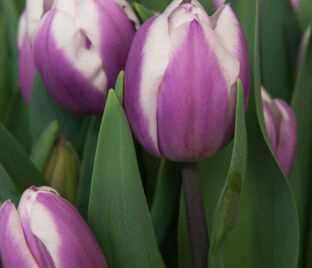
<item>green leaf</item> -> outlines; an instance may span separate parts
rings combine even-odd
[[[76,206],[80,212],[81,215],[85,218],[87,218],[90,192],[92,174],[93,170],[94,162],[95,155],[101,121],[102,118],[98,116],[94,116],[91,121],[89,125],[89,130],[86,139],[82,156],[80,172],[79,180],[78,185],[76,202]]]
[[[294,93],[291,104],[293,110],[296,116],[297,122],[297,150],[293,168],[290,179],[296,199],[300,217],[302,244],[301,248],[305,251],[306,241],[311,214],[312,206],[312,198],[310,190],[312,186],[311,174],[312,170],[311,164],[312,158],[312,122],[309,116],[312,112],[312,108],[311,104],[312,100],[312,79],[311,75],[312,71],[312,46],[311,27],[305,36],[307,37],[303,46],[303,50]]]
[[[210,251],[211,255],[217,255],[219,252],[222,253],[222,246],[229,231],[234,228],[238,216],[242,187],[246,175],[247,153],[247,137],[245,120],[244,115],[244,94],[243,87],[240,81],[238,83],[238,88],[236,112],[236,121],[233,150],[231,162],[226,181],[221,194],[216,210],[213,227]]]
[[[41,136],[36,144],[33,149],[30,157],[33,162],[36,166],[40,172],[43,172],[45,166],[48,158],[50,154],[57,136],[57,133],[59,128],[58,123],[57,121],[52,121],[46,128],[43,132]]]
[[[156,235],[159,245],[161,245],[173,224],[176,221],[179,204],[181,187],[181,177],[180,164],[171,161],[166,159],[163,159],[160,166],[156,184],[156,188],[151,208],[151,214],[153,223],[155,230]]]
[[[31,140],[29,132],[29,110],[25,103],[20,91],[19,89],[14,91],[12,97],[7,105],[7,109],[6,116],[4,120],[5,125],[12,135],[16,138],[26,151],[27,153],[30,152],[31,144]]]
[[[18,79],[18,60],[17,39],[18,15],[18,10],[14,1],[12,0],[3,0],[1,1],[0,2],[0,7],[2,10],[5,17],[6,23],[6,29],[8,40],[7,38],[8,44],[8,53],[10,60],[11,65],[9,65],[13,83],[14,90],[16,90],[17,83]]]
[[[28,157],[23,149],[0,122],[0,162],[12,179],[16,185],[19,191],[22,192],[26,189],[33,185],[47,185],[47,183]]]
[[[9,199],[17,206],[21,194],[18,190],[11,177],[10,176],[1,164],[0,165],[0,201],[3,202],[8,199]]]
[[[118,96],[121,103],[123,104],[124,88],[124,71],[121,71],[118,76],[116,81],[115,88],[116,95]]]
[[[66,137],[72,144],[76,145],[79,135],[81,129],[81,125],[83,121],[83,117],[75,114],[63,108],[54,101],[46,90],[44,85],[39,74],[37,72],[34,82],[31,99],[30,108],[30,131],[32,142],[33,144],[37,142],[45,128],[49,123],[55,120],[59,121],[59,132],[65,133]]]
[[[150,18],[156,14],[153,11],[138,3],[135,2],[132,4],[135,11],[139,17],[142,23],[146,21]]]
[[[149,9],[154,10],[158,12],[162,12],[171,2],[171,0],[159,0],[155,1],[147,0],[129,0],[130,3],[136,2],[141,4],[143,6]]]
[[[0,121],[3,122],[7,109],[11,94],[10,82],[8,78],[9,73],[8,70],[7,65],[9,61],[8,59],[7,50],[7,36],[6,32],[5,19],[2,13],[0,11],[0,29],[2,29],[0,32],[0,70],[1,68],[0,77]]]
[[[109,267],[164,267],[163,262],[158,247],[141,181],[135,154],[134,146],[130,129],[126,116],[115,92],[110,90],[108,96],[100,130],[91,185],[91,190],[89,206],[89,214],[88,221],[104,252],[108,262]]]
[[[291,6],[291,2],[287,0],[272,0],[268,1],[263,1],[261,17],[261,40],[262,84],[273,97],[279,97],[289,102],[291,96],[295,79],[295,72],[296,60],[300,39],[300,31],[297,22],[294,10]]]
[[[299,2],[299,20],[301,28],[301,31],[304,32],[311,23],[312,19],[312,4],[311,0],[298,0]]]

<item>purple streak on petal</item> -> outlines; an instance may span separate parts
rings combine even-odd
[[[250,67],[248,51],[247,42],[242,28],[230,4],[226,4],[219,15],[217,23],[216,31],[220,38],[222,43],[229,53],[237,59],[240,63],[240,72],[239,77],[242,82],[244,89],[244,100],[245,112],[247,109],[248,104],[250,89]],[[223,26],[219,29],[217,28]]]
[[[124,69],[126,61],[133,37],[134,37],[135,32],[133,23],[129,20],[124,10],[116,3],[112,0],[108,0],[102,1],[98,0],[94,0],[99,10],[99,24],[102,25],[101,30],[101,52],[100,52],[103,63],[104,70],[108,78],[108,88],[113,88],[115,84],[116,79],[120,71]]]
[[[32,231],[45,246],[50,253],[57,267],[63,268],[86,267],[102,268],[107,266],[104,256],[93,234],[86,223],[79,214],[78,212],[69,202],[57,195],[48,191],[40,190],[36,194],[36,201],[34,204],[32,209],[31,222]],[[43,220],[41,216],[43,211],[48,218],[48,219]],[[45,220],[51,221],[45,225]],[[50,230],[49,226],[55,227]]]
[[[26,243],[24,235],[19,216],[15,207],[12,202],[8,200],[2,206],[0,212],[0,249],[1,259],[3,267],[10,268],[14,268],[18,267],[23,268],[34,268],[39,267],[36,262],[31,253]]]
[[[160,157],[158,148],[156,148],[151,136],[149,132],[149,126],[148,119],[143,115],[143,111],[142,106],[140,102],[140,88],[142,77],[143,53],[144,45],[151,26],[155,20],[159,16],[157,15],[145,22],[137,33],[133,41],[129,54],[125,70],[125,110],[131,126],[133,132],[135,136],[142,144],[148,151],[156,156]]]
[[[213,7],[215,11],[218,9],[224,4],[225,0],[214,0],[212,1],[213,3]]]
[[[34,62],[33,55],[29,40],[25,32],[21,47],[19,49],[19,78],[23,97],[26,103],[29,105],[30,101],[33,82],[35,76],[36,70],[36,68]]]
[[[88,81],[73,65],[66,57],[63,51],[57,48],[54,38],[51,31],[51,25],[56,12],[55,8],[46,16],[35,38],[33,46],[34,56],[35,62],[49,93],[60,105],[74,112],[84,114],[98,114],[102,113],[105,105],[106,94],[93,86],[91,81]]]
[[[40,267],[55,267],[53,262],[49,253],[44,246],[33,233],[31,229],[31,224],[30,219],[35,199],[32,188],[25,191],[22,196],[19,204],[18,209],[22,226],[27,244],[34,258]]]
[[[280,111],[281,115],[279,124],[278,143],[276,152],[276,156],[282,169],[287,177],[289,177],[293,164],[295,156],[297,143],[297,136],[296,119],[294,113],[287,103],[280,99],[275,99],[274,101],[276,105]]]
[[[277,134],[278,136],[277,130],[275,124],[274,117],[271,112],[269,105],[264,101],[263,102],[263,109],[265,124],[268,137],[273,152],[275,153],[277,148]]]
[[[180,161],[195,161],[212,155],[222,148],[225,142],[227,128],[226,127],[229,123],[229,96],[226,84],[220,64],[210,45],[206,40],[205,35],[201,26],[196,20],[189,24],[189,28],[185,38],[172,56],[160,88],[158,104],[158,116],[157,114],[159,146],[161,153],[171,160]]]

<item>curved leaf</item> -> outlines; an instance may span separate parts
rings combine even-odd
[[[164,267],[163,262],[158,247],[141,181],[131,133],[127,118],[115,92],[110,90],[108,96],[100,130],[94,165],[91,187],[88,216],[88,221],[105,253],[109,267]]]

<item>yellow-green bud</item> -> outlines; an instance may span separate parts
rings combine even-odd
[[[74,148],[71,144],[66,138],[63,133],[57,140],[51,152],[46,165],[43,173],[45,177],[52,187],[53,187],[65,198],[74,204],[75,201],[77,185],[79,174],[79,170],[80,162],[77,154]]]

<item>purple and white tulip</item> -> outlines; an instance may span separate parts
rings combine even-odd
[[[212,2],[214,10],[215,10],[219,9],[223,4],[224,6],[225,0],[213,0]]]
[[[272,99],[266,91],[262,88],[261,92],[262,96],[263,109],[264,115],[265,124],[268,136],[269,141],[272,149],[286,177],[289,177],[293,164],[296,151],[297,140],[296,119],[294,113],[287,103],[280,99]]]
[[[291,0],[291,4],[292,4],[294,11],[295,9],[296,14],[300,13],[299,12],[299,0]]]
[[[22,94],[24,100],[28,105],[30,102],[31,92],[34,79],[36,71],[36,68],[34,63],[33,54],[31,46],[29,39],[27,35],[26,26],[26,16],[25,11],[21,15],[19,20],[18,33],[18,37],[19,63],[19,78]]]
[[[246,41],[241,27],[230,5],[224,5],[211,18],[207,15],[202,6],[196,0],[188,1],[174,0],[162,14],[154,16],[142,25],[135,37],[130,50],[125,70],[125,108],[130,124],[135,136],[148,151],[156,156],[178,161],[196,161],[213,155],[228,143],[232,139],[234,129],[237,83],[238,78],[242,81],[245,92],[245,109],[247,105],[249,96],[249,61]]]
[[[50,95],[61,105],[74,112],[84,114],[95,114],[103,112],[108,89],[113,87],[118,74],[124,67],[131,43],[135,33],[137,18],[125,0],[65,0],[27,0],[27,22],[28,34],[33,46],[34,60]]]
[[[2,265],[7,268],[46,267],[70,268],[73,267],[107,267],[104,256],[94,236],[88,226],[73,206],[67,201],[59,196],[53,188],[47,187],[32,187],[26,190],[22,196],[17,210],[9,199],[2,206],[0,210],[0,250]]]

